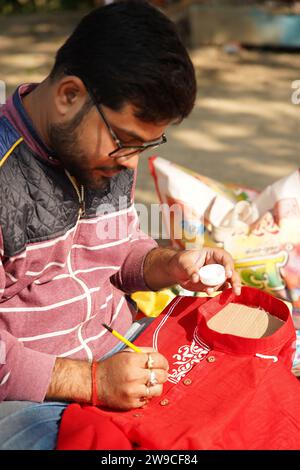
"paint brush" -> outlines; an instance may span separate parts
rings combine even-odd
[[[115,330],[108,326],[107,324],[103,323],[102,324],[103,328],[104,327],[117,338],[122,342],[125,344],[134,351],[138,353],[142,353],[143,351],[139,348],[129,341],[123,336]]]

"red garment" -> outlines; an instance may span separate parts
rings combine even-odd
[[[295,333],[293,323],[287,307],[283,302],[261,291],[248,287],[243,287],[241,296],[237,297],[229,290],[206,302],[202,298],[177,297],[135,343],[141,345],[152,345],[168,358],[170,367],[168,380],[164,386],[163,395],[152,399],[147,407],[126,412],[113,411],[74,404],[69,406],[63,416],[58,442],[58,449],[179,449],[183,450],[208,449],[300,449],[300,384],[290,371],[295,342]],[[263,308],[284,321],[283,326],[270,336],[258,339],[252,339],[219,333],[209,329],[206,322],[229,302],[242,303]]]

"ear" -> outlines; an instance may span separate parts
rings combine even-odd
[[[67,76],[59,80],[55,88],[54,95],[54,100],[57,113],[62,117],[66,117],[70,118],[78,112],[82,107],[86,100],[87,96],[87,91],[83,83],[79,77],[73,76]]]

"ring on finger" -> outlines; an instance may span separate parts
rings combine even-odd
[[[149,369],[149,376],[146,386],[149,387],[156,385],[158,383],[158,379],[157,379],[155,371],[154,371],[151,369]]]
[[[148,403],[149,398],[145,396],[141,396],[139,400],[144,404]]]
[[[152,369],[154,365],[154,360],[151,355],[150,353],[146,354],[148,355],[148,359],[146,365],[148,369]]]
[[[142,408],[146,406],[148,404],[152,397],[151,398],[151,393],[149,388],[150,387],[146,386],[146,393],[142,396],[140,397],[139,401],[142,403],[140,407]]]

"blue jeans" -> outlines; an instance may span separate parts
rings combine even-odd
[[[68,404],[63,402],[50,402],[38,403],[26,401],[5,401],[0,404],[0,450],[55,450],[56,443],[61,417]],[[154,319],[145,317],[138,321],[133,323],[125,336],[129,341],[134,341]],[[102,360],[122,350],[126,346],[121,342],[105,355],[100,359]]]

